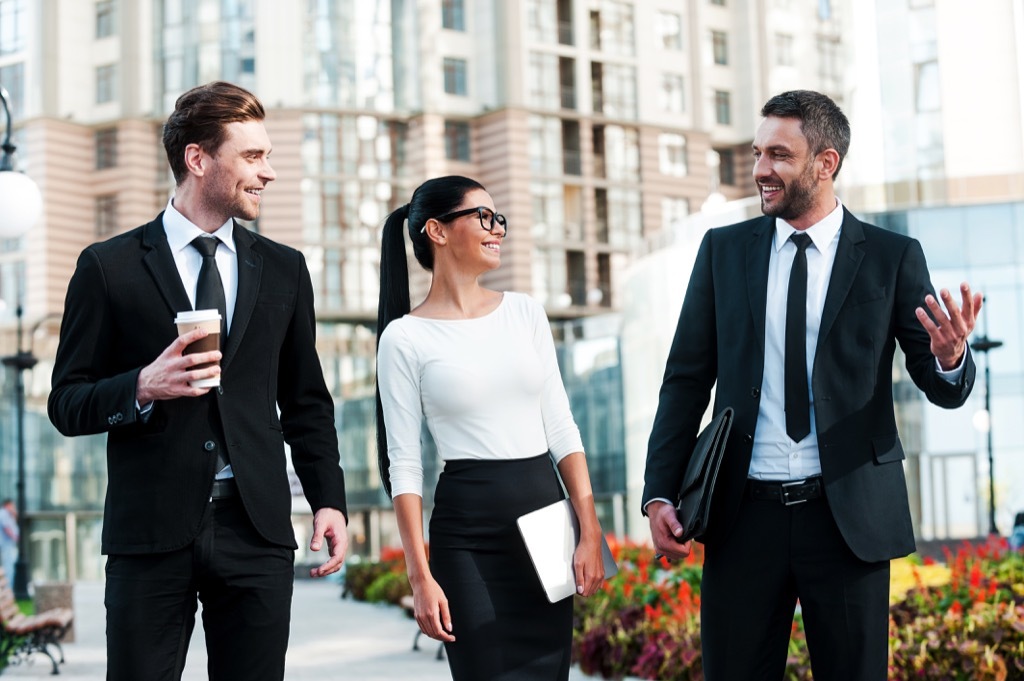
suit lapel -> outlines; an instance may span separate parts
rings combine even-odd
[[[262,256],[255,250],[256,241],[252,234],[236,222],[234,226],[234,238],[237,254],[237,268],[238,274],[237,291],[231,326],[221,366],[226,367],[236,353],[252,316],[259,290],[262,272]]]
[[[860,222],[844,207],[844,217],[835,259],[823,308],[822,316],[818,334],[817,347],[822,347],[837,316],[849,293],[864,256],[864,252],[860,245],[864,240],[864,233]]]
[[[755,335],[760,345],[763,357],[764,352],[766,316],[767,284],[771,243],[774,230],[774,218],[765,217],[755,227],[747,244],[746,260],[747,286],[752,318],[754,323]]]
[[[142,234],[143,247],[148,251],[143,255],[143,263],[155,281],[158,289],[165,302],[172,313],[191,310],[192,306],[183,285],[167,240],[162,221],[163,212],[161,212],[154,221],[144,226]]]

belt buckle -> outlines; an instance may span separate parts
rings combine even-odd
[[[809,500],[805,498],[803,499],[793,500],[789,498],[790,492],[791,491],[785,488],[801,486],[806,484],[806,480],[802,481],[796,481],[780,484],[780,501],[785,506],[790,506],[805,503]]]

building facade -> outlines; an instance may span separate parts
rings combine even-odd
[[[371,553],[398,540],[377,475],[373,428],[374,356],[380,230],[383,220],[425,178],[455,173],[473,176],[486,185],[511,226],[502,268],[488,277],[489,286],[529,292],[544,304],[551,318],[571,400],[584,433],[603,522],[619,532],[627,530],[622,362],[617,324],[624,273],[649,241],[705,204],[709,196],[735,199],[751,194],[749,150],[760,103],[776,90],[807,86],[843,96],[844,9],[838,0],[324,0],[288,4],[274,0],[0,0],[0,83],[12,93],[20,165],[42,188],[45,214],[27,237],[0,245],[0,353],[13,353],[16,301],[24,301],[24,321],[40,364],[27,374],[28,489],[34,578],[98,577],[98,536],[105,482],[104,437],[63,439],[47,424],[45,403],[66,286],[83,247],[151,220],[174,190],[160,142],[161,124],[183,90],[221,78],[251,89],[264,101],[278,179],[267,191],[262,215],[252,228],[304,251],[315,286],[321,359],[335,402],[342,457],[349,485],[354,552]],[[15,473],[10,377],[6,375],[0,414],[0,494],[13,496]],[[300,539],[310,530],[301,501],[296,502],[296,526]],[[414,299],[426,291],[427,274],[413,275]]]

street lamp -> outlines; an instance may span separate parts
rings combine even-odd
[[[42,210],[42,204],[40,192],[34,181],[22,173],[14,171],[13,155],[17,148],[11,141],[12,119],[8,103],[9,96],[6,90],[0,85],[0,98],[7,121],[6,134],[0,148],[2,152],[0,159],[0,206],[4,206],[0,218],[0,239],[12,239],[21,237],[34,225]],[[2,358],[2,363],[15,369],[15,414],[17,425],[17,481],[16,485],[19,534],[19,554],[13,577],[13,588],[16,598],[28,599],[27,528],[25,494],[25,445],[24,430],[25,414],[23,373],[34,366],[37,360],[30,351],[22,350],[22,334],[23,306],[19,289],[16,307],[17,329],[17,354]]]
[[[989,535],[998,535],[998,530],[995,519],[995,495],[992,422],[990,402],[990,363],[988,352],[1003,345],[1002,341],[990,339],[987,334],[978,337],[970,344],[971,348],[985,356],[985,363],[984,376],[985,380],[984,407],[987,417],[985,421],[985,428],[987,435],[987,445],[989,488]]]

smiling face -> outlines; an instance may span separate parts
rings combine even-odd
[[[243,122],[233,122],[225,125],[226,139],[214,153],[203,152],[203,169],[200,192],[201,201],[206,211],[222,215],[224,221],[230,218],[253,220],[259,217],[262,190],[277,177],[269,162],[271,147],[269,137],[262,121],[250,120]]]
[[[455,218],[443,225],[446,244],[444,249],[461,268],[484,271],[495,269],[499,266],[502,243],[506,234],[505,229],[496,223],[492,232],[481,227],[481,220],[477,212]],[[473,189],[466,193],[460,205],[453,212],[476,207],[484,207],[492,213],[496,212],[492,198],[485,190]]]
[[[828,151],[814,154],[802,132],[800,119],[768,116],[758,128],[753,144],[754,163],[753,176],[760,193],[762,210],[765,215],[782,218],[799,230],[817,223],[836,206],[831,184],[832,171],[829,167],[833,160]]]

